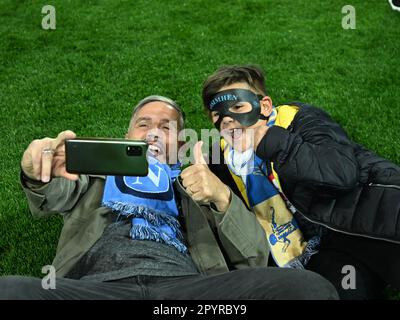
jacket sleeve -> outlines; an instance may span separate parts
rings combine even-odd
[[[230,205],[225,213],[218,212],[211,205],[210,210],[214,226],[217,232],[219,240],[224,251],[233,265],[235,269],[250,267],[266,267],[268,261],[269,249],[264,229],[262,228],[253,212],[249,211],[239,197],[232,192],[232,197]]]
[[[43,184],[34,184],[24,181],[21,174],[21,182],[24,193],[25,192],[30,210],[33,216],[40,217],[48,216],[56,213],[60,213],[62,214],[67,212],[73,208],[79,199],[87,190],[89,182],[88,176],[82,175],[80,177],[77,181],[73,181],[63,178],[53,178],[49,183]]]
[[[289,190],[285,191],[293,192],[297,183],[305,188],[322,193],[326,196],[334,196],[339,192],[343,192],[354,188],[359,180],[359,169],[353,145],[342,128],[323,110],[307,106],[301,109],[295,117],[288,129],[276,126],[270,128],[261,141],[256,151],[257,155],[263,159],[268,159],[274,163],[274,167],[281,181]]]

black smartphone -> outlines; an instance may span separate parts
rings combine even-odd
[[[132,140],[108,138],[84,138],[80,137],[73,139],[69,139],[65,141],[66,162],[66,169],[68,173],[81,174],[113,175],[122,176],[146,176],[148,173],[148,163],[146,155],[148,146],[146,142],[142,140]]]

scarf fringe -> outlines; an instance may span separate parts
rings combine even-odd
[[[143,240],[150,240],[167,244],[175,247],[179,251],[183,253],[187,253],[187,247],[182,243],[183,235],[180,229],[180,223],[175,217],[163,212],[157,211],[148,207],[112,201],[103,202],[103,205],[106,206],[119,213],[116,221],[120,221],[123,217],[132,218],[141,218],[145,220],[154,227],[132,223],[130,234],[132,239]],[[156,229],[155,227],[162,227],[166,225],[169,226],[175,234],[176,238],[169,236],[164,232]]]
[[[178,239],[171,237],[165,233],[148,226],[135,224],[131,226],[130,235],[132,239],[141,240],[149,240],[167,244],[176,248],[179,252],[183,253],[187,253],[187,247],[181,242]]]
[[[299,256],[293,259],[283,266],[285,268],[304,269],[307,264],[312,256],[313,255],[317,253],[318,253],[317,247],[318,248],[320,244],[320,238],[319,236],[315,236],[310,239],[307,243],[307,245],[303,253]]]
[[[180,224],[176,218],[164,212],[157,211],[151,208],[144,206],[140,206],[119,202],[110,201],[102,204],[108,207],[115,211],[119,212],[119,217],[118,215],[117,222],[123,216],[131,218],[142,218],[144,219],[153,225],[158,227],[166,224],[170,227],[174,229],[179,230]]]

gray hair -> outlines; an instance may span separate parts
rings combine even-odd
[[[157,102],[155,101],[163,102],[172,107],[177,111],[179,115],[178,122],[178,129],[180,130],[184,128],[185,122],[185,115],[183,111],[177,103],[171,99],[163,96],[157,95],[151,95],[141,100],[134,108],[132,114],[130,123],[128,131],[129,130],[130,130],[132,125],[132,121],[135,114],[143,107],[147,104],[151,102]]]

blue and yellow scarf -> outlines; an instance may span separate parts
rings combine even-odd
[[[233,178],[248,205],[253,211],[265,231],[272,256],[279,267],[304,268],[311,256],[317,252],[316,248],[319,246],[319,237],[314,237],[306,241],[293,215],[296,210],[291,204],[281,191],[278,179],[273,169],[272,164],[259,158],[252,149],[250,149],[242,153],[237,152],[221,138],[221,147],[223,151],[225,160]],[[268,126],[272,126],[276,124],[277,110],[274,108],[267,124]],[[287,109],[294,114],[298,110]]]
[[[131,238],[137,240],[149,240],[164,243],[168,245],[173,246],[179,251],[183,253],[187,253],[187,248],[183,242],[183,236],[180,230],[180,226],[178,219],[179,212],[176,204],[173,186],[173,182],[180,173],[181,169],[179,164],[170,167],[169,165],[161,163],[152,157],[149,157],[149,171],[148,175],[144,177],[122,176],[107,176],[102,202],[102,205],[111,209],[119,214],[119,217],[126,217],[130,219],[132,226],[130,232]]]

